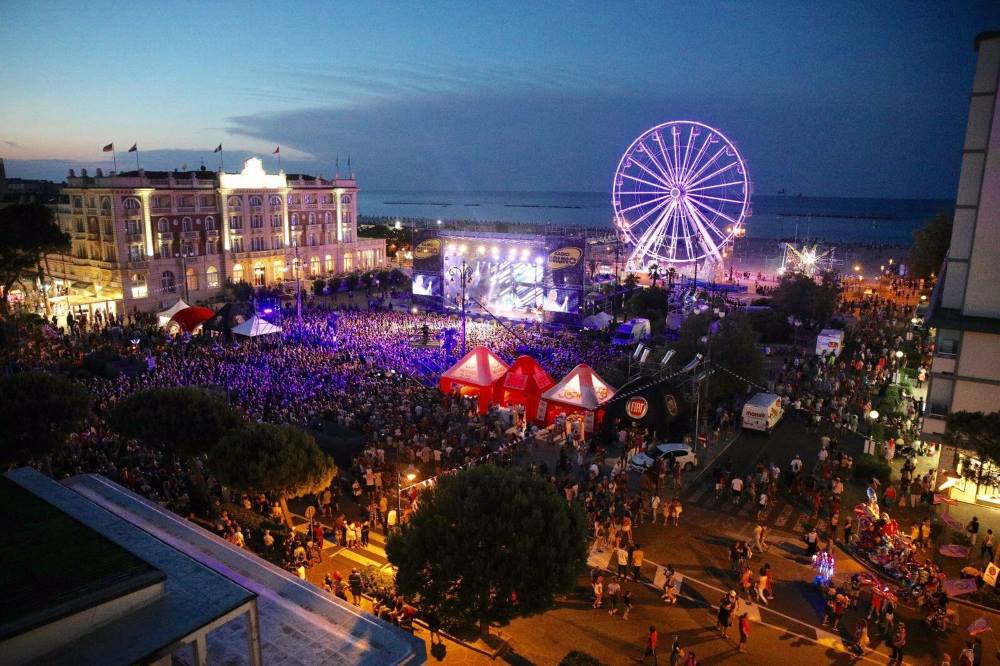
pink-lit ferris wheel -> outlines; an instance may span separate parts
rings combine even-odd
[[[631,248],[628,263],[631,270],[642,270],[652,265],[682,265],[705,261],[721,263],[729,245],[749,215],[751,189],[747,167],[740,153],[728,138],[716,129],[695,121],[670,121],[647,130],[632,143],[621,158],[614,179],[612,200],[616,226],[622,239]]]

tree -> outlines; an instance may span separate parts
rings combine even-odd
[[[658,281],[662,275],[659,265],[654,263],[649,266],[648,271],[649,276],[651,280],[652,287],[656,287]]]
[[[91,396],[82,386],[62,376],[34,372],[13,374],[0,379],[0,459],[7,461],[17,461],[27,457],[44,456],[64,444],[68,435],[83,428],[91,409]]]
[[[811,328],[817,328],[827,324],[836,308],[840,293],[840,286],[837,277],[831,273],[822,274],[818,283],[813,277],[799,273],[793,273],[783,277],[771,300],[771,306],[785,317],[797,319]]]
[[[650,320],[653,333],[661,333],[665,327],[668,304],[666,291],[659,287],[649,287],[651,288],[638,290],[631,295],[626,303],[625,310],[627,316],[645,318]]]
[[[672,291],[672,289],[677,277],[678,271],[672,266],[667,269],[666,273],[666,277],[668,282],[668,291]]]
[[[630,272],[626,276],[624,280],[624,285],[628,291],[632,291],[638,286],[639,282],[638,278],[635,274]]]
[[[757,335],[748,316],[738,312],[729,312],[725,318],[717,320],[709,313],[688,317],[681,326],[676,346],[677,356],[681,364],[686,364],[699,352],[716,367],[709,380],[707,400],[711,401],[746,391],[747,381],[759,384],[763,365],[763,356],[757,344]]]
[[[928,220],[924,227],[913,232],[914,242],[909,251],[908,260],[909,274],[914,277],[927,278],[939,271],[950,247],[953,222],[952,218],[943,212]]]
[[[974,451],[980,459],[1000,467],[1000,413],[996,412],[987,413],[959,411],[948,415],[946,423],[946,432],[958,448]],[[979,476],[976,480],[977,486],[982,480],[985,465],[979,465]]]
[[[569,505],[550,483],[522,469],[482,465],[440,478],[437,485],[424,491],[418,510],[398,534],[390,536],[386,549],[389,560],[398,568],[396,583],[401,592],[440,610],[440,617],[466,623],[477,623],[484,632],[492,622],[507,622],[512,618],[541,612],[553,606],[555,593],[571,589],[586,562],[586,519],[578,505]]]
[[[223,393],[195,387],[176,387],[149,389],[136,392],[119,401],[111,411],[108,419],[112,428],[124,436],[137,439],[149,445],[160,447],[183,457],[191,457],[208,451],[225,436],[245,423],[243,416],[231,407]]]
[[[224,436],[209,452],[209,466],[221,483],[243,491],[264,491],[278,494],[286,523],[292,528],[291,515],[287,506],[287,499],[320,492],[329,487],[337,471],[334,461],[319,449],[312,435],[298,428],[286,425],[252,424]]]
[[[40,272],[40,265],[45,253],[69,252],[71,245],[70,236],[61,230],[54,220],[51,209],[41,204],[32,203],[10,206],[0,209],[0,285],[3,291],[0,301],[0,310],[6,316],[9,312],[9,293],[14,284],[30,274]]]
[[[313,282],[312,288],[315,295],[322,295],[327,284],[325,280],[320,278],[316,278]]]

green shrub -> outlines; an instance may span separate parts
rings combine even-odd
[[[874,477],[884,484],[889,482],[891,475],[891,468],[888,463],[874,456],[866,454],[861,454],[854,459],[853,469],[855,478],[866,482]]]
[[[605,663],[600,661],[591,655],[577,650],[572,650],[559,662],[559,666],[606,666]]]
[[[288,530],[287,526],[282,523],[276,523],[268,517],[247,509],[240,505],[233,503],[222,503],[221,508],[228,512],[229,517],[235,520],[243,526],[249,528],[256,533],[262,533],[265,529],[270,530],[275,539],[283,538],[287,534]]]

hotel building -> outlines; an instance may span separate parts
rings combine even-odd
[[[951,477],[953,498],[1000,506],[1000,470],[985,462],[987,483],[977,485],[971,479],[981,463],[972,452],[955,447],[946,434],[947,414],[961,411],[990,413],[1000,409],[1000,252],[1000,109],[997,96],[1000,73],[1000,32],[980,34],[975,45],[978,55],[963,153],[950,248],[938,281],[930,300],[926,322],[935,334],[934,354],[922,428],[924,440],[942,442],[940,473]]]
[[[259,158],[250,158],[238,174],[204,170],[177,172],[137,171],[107,175],[77,176],[71,171],[61,195],[57,213],[58,223],[72,237],[71,253],[48,255],[45,267],[55,286],[50,302],[54,314],[103,311],[112,313],[161,310],[182,298],[192,303],[217,296],[227,280],[259,286],[273,285],[300,277],[305,280],[385,266],[385,240],[357,238],[357,184],[353,177],[325,179],[300,174],[266,173]]]

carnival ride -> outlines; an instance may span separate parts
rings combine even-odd
[[[732,240],[740,235],[745,218],[750,215],[751,184],[744,159],[733,143],[718,130],[696,121],[671,121],[656,126],[641,134],[625,151],[615,173],[612,198],[615,225],[622,240],[630,249],[626,268],[633,271],[646,270],[650,265],[673,266],[679,270],[696,269],[701,263],[720,267],[728,253]]]

